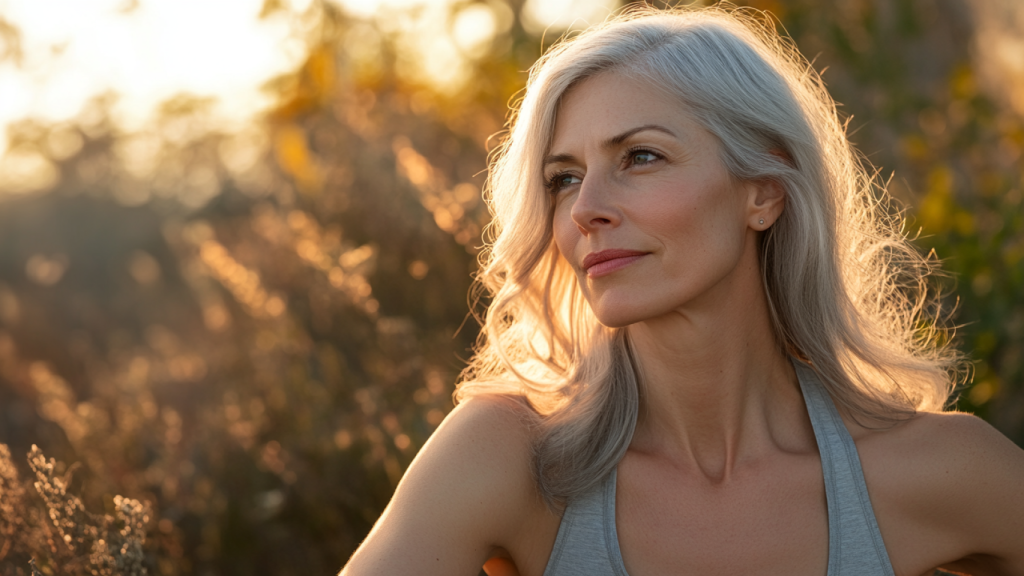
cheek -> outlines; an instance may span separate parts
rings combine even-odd
[[[647,218],[651,233],[661,239],[669,256],[666,263],[670,276],[682,273],[690,275],[699,270],[705,270],[710,273],[719,266],[728,266],[742,244],[743,228],[739,213],[730,196],[730,190],[720,186],[708,186],[701,189],[691,189],[681,193],[676,191],[671,200],[665,198],[651,206]]]
[[[553,234],[557,249],[564,259],[570,262],[574,262],[574,253],[576,245],[581,235],[576,224],[572,221],[570,213],[571,206],[566,203],[561,203],[554,209],[552,225]]]
[[[690,244],[706,235],[709,229],[715,228],[710,221],[716,218],[707,211],[708,200],[692,189],[667,188],[660,194],[648,195],[643,204],[637,206],[638,211],[642,210],[644,214],[636,214],[635,219],[642,220],[648,233],[659,238],[664,242],[671,245]]]

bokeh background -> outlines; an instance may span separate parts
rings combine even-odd
[[[128,573],[226,575],[330,574],[338,570],[380,513],[409,461],[452,406],[453,385],[477,333],[467,298],[488,214],[480,199],[488,152],[499,140],[508,110],[542,49],[568,30],[601,20],[621,5],[611,0],[0,0],[0,314],[0,439],[12,456],[0,459],[0,574],[29,573],[29,558],[46,574]],[[1024,432],[1024,3],[1016,0],[753,0],[739,4],[768,10],[823,74],[856,143],[890,188],[921,251],[934,251],[950,275],[940,283],[959,328],[955,338],[974,363],[974,382],[962,390],[957,408],[979,414],[1021,445]],[[33,443],[56,462],[25,460]],[[149,506],[133,517],[117,495]],[[122,557],[131,545],[143,551],[129,570]],[[103,536],[126,547],[100,554]]]

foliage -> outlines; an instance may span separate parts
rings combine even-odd
[[[26,121],[9,135],[13,146],[48,154],[61,177],[46,194],[4,197],[0,223],[0,438],[17,452],[37,443],[59,459],[83,464],[72,482],[59,462],[31,457],[44,500],[33,501],[5,451],[0,454],[0,566],[5,573],[27,573],[33,555],[42,571],[105,570],[109,573],[291,574],[328,573],[339,568],[379,515],[408,463],[451,407],[452,384],[477,333],[465,302],[487,214],[479,195],[488,151],[504,123],[506,104],[525,83],[527,69],[540,52],[540,42],[515,22],[493,39],[489,56],[467,58],[471,80],[455,90],[438,88],[402,72],[410,66],[401,35],[390,23],[352,20],[326,3],[313,2],[308,15],[310,54],[303,68],[269,86],[279,102],[263,121],[240,133],[209,131],[208,102],[182,95],[146,133],[120,133],[107,118],[103,100],[76,125],[46,126]],[[1018,442],[1024,442],[1024,221],[1021,206],[1024,123],[968,56],[981,27],[963,0],[764,1],[749,3],[773,11],[804,53],[814,56],[864,152],[906,206],[924,249],[934,249],[958,279],[960,340],[977,361],[977,385],[965,392],[960,406],[988,418]],[[150,503],[152,522],[143,525],[140,500]],[[56,546],[67,535],[74,546]]]
[[[67,492],[69,469],[62,478],[56,471],[64,466],[48,458],[34,445],[28,456],[28,461],[36,479],[33,485],[40,499],[29,498],[30,491],[20,479],[7,446],[0,444],[0,561],[4,561],[3,574],[57,574],[103,576],[146,576],[144,545],[149,514],[147,507],[139,501],[118,496],[113,497],[114,516],[93,514],[87,511],[79,498]]]

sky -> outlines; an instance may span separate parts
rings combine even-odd
[[[22,47],[21,61],[8,57],[0,65],[0,127],[30,116],[48,123],[74,119],[90,99],[111,91],[118,95],[117,122],[129,130],[137,129],[160,103],[179,93],[218,97],[225,102],[220,111],[225,118],[243,119],[270,103],[258,87],[267,80],[297,67],[306,53],[297,24],[282,16],[258,19],[263,0],[64,0],[0,0],[0,15],[20,30]]]
[[[306,55],[305,33],[310,19],[302,17],[314,0],[281,0],[286,9],[260,19],[264,0],[0,0],[0,17],[20,30],[21,55],[14,58],[11,44],[0,38],[0,80],[0,129],[5,133],[10,124],[31,117],[46,125],[74,121],[86,110],[88,101],[105,94],[116,94],[112,120],[125,133],[143,130],[161,103],[181,93],[216,100],[214,112],[224,130],[244,124],[272,104],[271,97],[259,88],[269,80],[297,68]],[[492,36],[511,25],[513,14],[500,0],[490,0],[464,8],[453,21],[453,35],[437,33],[446,29],[449,0],[329,0],[358,18],[377,21],[380,26],[400,26],[415,53],[432,56],[408,66],[440,86],[456,86],[463,81],[461,59],[479,54]],[[522,15],[526,27],[537,32],[547,27],[562,30],[573,24],[604,19],[614,2],[603,0],[528,0]],[[396,12],[420,7],[418,19],[393,18]],[[0,155],[8,148],[6,136],[0,139]]]

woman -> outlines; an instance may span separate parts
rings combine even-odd
[[[536,64],[506,144],[492,166],[489,183],[493,239],[480,281],[493,297],[478,351],[456,394],[460,402],[412,463],[388,508],[342,574],[476,574],[483,563],[489,575],[818,574],[926,574],[938,568],[975,574],[1024,574],[1024,453],[977,417],[943,412],[961,359],[941,344],[936,308],[923,292],[929,265],[908,243],[875,195],[881,193],[855,155],[818,76],[790,45],[737,10],[634,11],[558,44]]]

